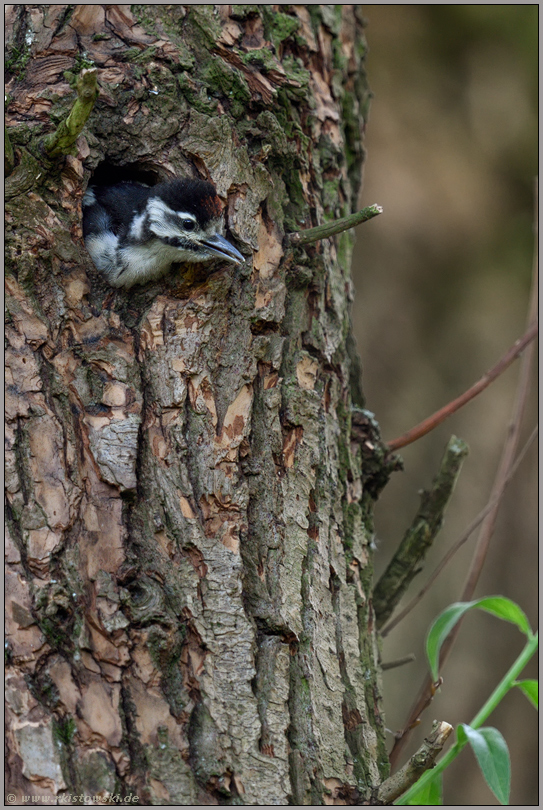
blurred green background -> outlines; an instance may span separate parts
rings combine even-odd
[[[376,413],[385,440],[395,438],[465,390],[487,370],[525,330],[533,257],[534,180],[537,171],[538,5],[374,5],[361,6],[367,20],[368,74],[373,96],[366,136],[367,159],[361,204],[381,203],[385,214],[358,228],[353,274],[356,291],[353,319],[363,366],[363,384],[368,408]],[[418,592],[441,557],[485,505],[490,492],[511,415],[519,369],[517,362],[489,389],[427,437],[401,451],[406,471],[394,475],[376,510],[377,576],[384,568],[419,505],[418,489],[429,487],[451,433],[461,437],[471,446],[442,530],[423,573],[416,578],[408,597]],[[512,627],[480,612],[469,615],[443,674],[446,683],[427,712],[402,761],[416,748],[436,717],[454,724],[470,721],[522,648],[522,636]],[[518,602],[534,627],[537,617],[537,453],[533,446],[505,495],[487,561],[475,595],[503,594]],[[477,536],[476,532],[419,606],[383,642],[383,661],[415,652],[417,662],[384,673],[386,722],[391,731],[401,728],[427,669],[422,645],[432,617],[460,596]],[[509,744],[512,762],[512,805],[538,805],[537,715],[524,696],[510,693],[488,723],[499,728]],[[499,803],[487,787],[470,752],[464,751],[445,778],[445,804],[492,805]],[[521,444],[528,438],[537,419],[537,386],[535,374]],[[525,677],[536,677],[533,665]]]

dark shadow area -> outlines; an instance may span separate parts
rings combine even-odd
[[[154,186],[163,179],[156,169],[145,163],[133,163],[120,166],[106,161],[99,163],[92,175],[90,184],[100,186],[113,185],[120,182],[126,181],[137,182],[149,186]]]

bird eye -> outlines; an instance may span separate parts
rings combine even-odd
[[[182,221],[182,226],[185,231],[191,231],[195,230],[196,224],[193,220],[189,219],[185,219],[183,220]]]

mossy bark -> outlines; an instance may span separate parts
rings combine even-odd
[[[15,157],[7,215],[8,659],[8,790],[22,796],[137,795],[139,804],[360,804],[372,796],[387,770],[370,590],[372,503],[387,476],[377,434],[351,434],[353,407],[363,408],[349,315],[353,295],[349,272],[353,236],[348,232],[304,249],[283,247],[285,235],[355,211],[363,156],[361,136],[368,102],[361,13],[357,6],[134,5],[13,5],[7,11],[9,78],[8,126]],[[240,268],[181,268],[157,284],[113,292],[93,268],[81,240],[81,199],[92,172],[149,180],[188,175],[212,179],[226,205],[226,224],[248,259]],[[99,97],[72,154],[52,161],[42,146],[73,106],[77,73],[94,65],[98,69]]]

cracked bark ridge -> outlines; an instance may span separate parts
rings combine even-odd
[[[373,488],[363,484],[377,475],[370,445],[351,439],[352,405],[362,406],[350,324],[352,234],[344,233],[301,250],[283,248],[285,235],[356,211],[363,152],[361,138],[367,106],[362,25],[357,6],[20,5],[7,6],[8,128],[14,151],[7,212],[7,621],[8,789],[55,803],[67,794],[138,795],[140,804],[357,804],[373,795],[387,771],[370,591]],[[93,268],[81,239],[81,198],[93,171],[112,172],[121,167],[151,181],[184,174],[213,180],[223,201],[229,230],[252,260],[240,267],[182,268],[153,286],[113,292]],[[73,105],[77,74],[95,66],[100,96],[71,155],[48,163],[42,145]]]

